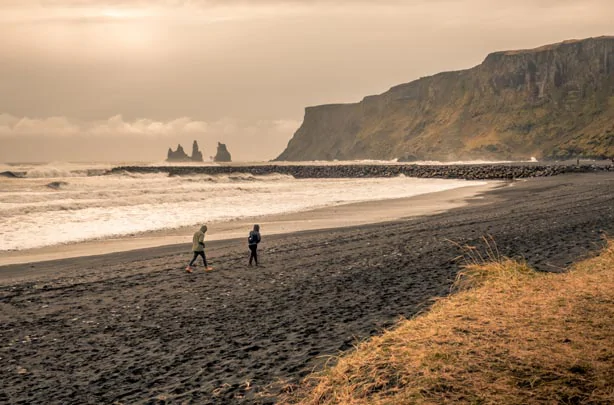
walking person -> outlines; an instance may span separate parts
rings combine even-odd
[[[192,249],[194,254],[192,259],[189,264],[186,268],[186,272],[191,273],[194,267],[192,267],[198,256],[202,257],[205,270],[206,272],[214,269],[208,266],[206,257],[205,252],[205,245],[204,241],[207,230],[207,225],[202,225],[200,230],[194,233],[193,238],[193,244]]]
[[[254,261],[256,266],[258,266],[258,261],[257,250],[258,244],[261,241],[260,228],[258,224],[254,224],[252,232],[251,230],[248,237],[248,246],[250,250],[249,266],[252,266],[252,261]]]

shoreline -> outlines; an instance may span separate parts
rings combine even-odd
[[[267,236],[306,231],[348,227],[386,222],[426,215],[432,215],[469,204],[471,199],[479,199],[484,193],[505,185],[504,181],[485,181],[484,185],[459,187],[454,189],[423,194],[406,198],[370,201],[346,204],[305,211],[249,218],[238,220],[208,223],[209,230],[206,236],[207,242],[242,238],[246,236],[254,223],[260,223],[263,234]],[[0,252],[0,273],[3,266],[36,263],[46,261],[123,252],[157,247],[190,243],[195,227],[183,227],[178,229],[156,231],[129,236],[81,242],[16,251]]]
[[[600,250],[604,234],[614,234],[614,173],[569,175],[515,182],[513,187],[497,187],[468,204],[432,215],[352,227],[297,232],[264,237],[259,251],[260,267],[247,266],[249,255],[244,238],[208,242],[207,255],[215,271],[185,273],[190,244],[164,246],[143,250],[4,267],[0,273],[0,340],[4,342],[0,354],[7,366],[0,369],[0,391],[10,403],[45,403],[52,399],[60,403],[157,403],[160,399],[172,403],[227,404],[231,405],[276,404],[279,394],[322,366],[331,358],[394,325],[399,318],[409,318],[427,310],[437,298],[449,295],[451,286],[462,266],[463,246],[476,246],[475,252],[484,251],[484,236],[495,242],[498,256],[520,258],[537,271],[563,272],[573,262]]]

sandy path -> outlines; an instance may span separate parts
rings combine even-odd
[[[546,270],[556,270],[599,247],[604,232],[614,235],[614,174],[564,176],[526,181],[492,191],[481,202],[436,215],[383,224],[264,237],[262,248],[262,268],[247,268],[247,253],[232,240],[212,242],[207,246],[215,272],[186,274],[182,270],[187,258],[184,245],[34,264],[34,269],[22,265],[0,268],[0,274],[14,274],[3,278],[0,290],[0,358],[0,403],[162,403],[161,398],[171,403],[274,403],[274,395],[287,382],[294,382],[333,355],[390,325],[400,316],[409,317],[428,307],[433,297],[446,295],[460,263],[454,260],[460,253],[450,242],[477,244],[483,235],[492,235],[502,255],[526,257],[530,264]],[[38,270],[40,275],[26,281],[15,281],[15,272]]]

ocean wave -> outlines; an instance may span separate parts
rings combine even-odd
[[[39,163],[20,163],[0,164],[0,171],[3,177],[12,177],[36,179],[37,178],[52,178],[75,177],[100,176],[104,174],[114,166],[112,164],[104,163],[75,163],[56,161],[55,162]]]
[[[9,170],[0,172],[0,177],[11,178],[21,178],[25,177],[25,172],[11,171],[7,171]]]
[[[0,214],[4,216],[29,215],[62,211],[79,211],[91,209],[112,209],[151,205],[151,206],[181,204],[191,201],[199,201],[203,203],[216,200],[221,196],[241,200],[245,194],[263,192],[259,189],[241,187],[236,185],[220,186],[209,186],[204,183],[183,183],[170,188],[163,185],[155,185],[148,187],[127,187],[123,189],[104,190],[86,190],[78,189],[79,185],[67,182],[58,181],[45,184],[43,191],[0,194]]]
[[[68,186],[69,183],[62,181],[55,181],[50,183],[49,184],[48,182],[47,187],[57,190],[66,186]]]
[[[187,182],[203,182],[203,181],[216,183],[249,182],[273,182],[294,180],[294,177],[290,175],[277,173],[255,174],[244,172],[235,172],[219,174],[199,174],[195,173],[181,174],[169,173],[165,170],[147,172],[129,171],[116,171],[107,175],[113,178],[113,176],[126,178],[147,180],[148,179],[153,179],[172,178]]]
[[[154,230],[171,229],[200,222],[224,221],[256,216],[293,212],[347,203],[404,197],[470,185],[467,181],[402,178],[328,179],[296,179],[292,176],[275,174],[262,175],[240,174],[173,176],[158,173],[133,176],[132,172],[130,176],[119,174],[109,176],[54,179],[20,179],[4,181],[11,184],[10,189],[0,192],[0,251],[33,248],[87,240],[125,235]]]
[[[49,167],[44,168],[36,168],[26,171],[24,177],[29,178],[54,178],[77,177],[88,177],[88,170],[72,170],[63,168]]]

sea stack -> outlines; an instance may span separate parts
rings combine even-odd
[[[199,150],[198,143],[194,139],[192,151],[192,156],[188,156],[185,152],[182,146],[179,143],[175,152],[171,149],[173,148],[169,148],[167,154],[167,162],[191,162],[189,161],[197,162],[203,162],[203,158],[202,154]]]
[[[215,163],[216,162],[231,162],[231,155],[228,150],[225,144],[218,142],[217,152],[214,158]]]
[[[203,160],[203,156],[201,151],[199,151],[199,149],[198,144],[196,140],[194,140],[193,144],[191,160],[194,161],[202,162]]]

